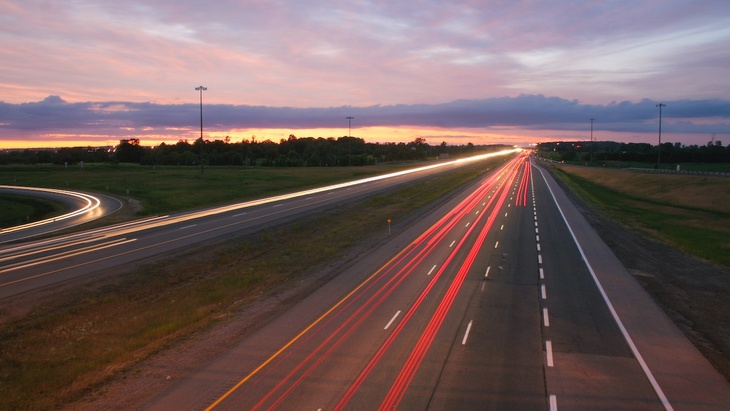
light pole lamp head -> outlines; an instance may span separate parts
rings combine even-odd
[[[203,86],[199,86],[194,89],[197,91],[206,91],[207,89],[208,88]]]

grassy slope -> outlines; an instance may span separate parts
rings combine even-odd
[[[562,180],[596,208],[627,225],[659,240],[677,246],[687,252],[726,267],[730,267],[730,200],[730,182],[727,178],[677,175],[662,175],[637,173],[621,170],[582,167],[562,166],[556,168]]]
[[[0,214],[0,228],[14,226],[40,220],[62,214],[68,210],[64,205],[43,199],[28,197],[26,196],[4,195],[0,197],[0,210],[3,210]]]

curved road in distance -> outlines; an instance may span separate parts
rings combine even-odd
[[[479,165],[479,161],[496,156],[511,156],[521,150],[507,150],[451,161],[441,162],[427,166],[303,191],[224,206],[184,213],[154,217],[53,238],[12,245],[0,245],[0,301],[11,296],[45,287],[72,279],[96,274],[112,268],[124,266],[146,259],[228,237],[240,236],[259,229],[264,226],[293,219],[303,214],[362,198],[456,168]]]
[[[97,194],[90,194],[65,190],[31,187],[9,186],[0,186],[0,194],[8,194],[41,198],[64,204],[72,211],[59,216],[17,226],[0,229],[0,244],[19,241],[55,232],[89,222],[113,213],[117,211],[123,207],[123,202],[113,197]]]

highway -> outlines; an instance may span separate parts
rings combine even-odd
[[[585,221],[549,174],[524,153],[489,173],[418,222],[393,235],[391,240],[288,310],[197,370],[178,370],[173,363],[165,372],[173,377],[141,408],[151,410],[188,409],[192,410],[267,409],[298,410],[401,409],[588,410],[730,410],[730,386],[697,351],[636,282]],[[157,256],[207,241],[215,241],[317,210],[412,182],[440,170],[432,169],[417,173],[201,211],[157,217],[68,236],[0,248],[0,299],[135,261]]]
[[[52,238],[16,243],[9,242],[58,229],[60,224],[79,224],[78,219],[93,218],[87,213],[67,219],[57,218],[0,233],[0,302],[10,297],[80,278],[93,276],[118,267],[128,268],[132,264],[182,250],[200,244],[208,244],[255,231],[267,225],[293,220],[301,215],[352,201],[410,183],[450,169],[467,166],[492,156],[510,156],[518,150],[509,150],[504,152],[492,153],[451,161],[441,162],[418,168],[287,194],[191,212],[158,216]],[[74,198],[65,192],[57,199],[67,201]],[[96,207],[95,212],[110,208]],[[50,195],[48,189],[40,194]],[[82,199],[79,206],[88,200]]]
[[[583,222],[552,179],[523,154],[481,181],[369,257],[201,369],[181,375],[172,365],[168,371],[174,377],[168,387],[143,408],[151,410],[179,409],[222,410],[294,409],[329,410],[360,409],[629,410],[726,409],[730,402],[730,387],[657,307]]]

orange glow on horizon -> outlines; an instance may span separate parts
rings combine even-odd
[[[470,143],[477,145],[499,144],[527,146],[542,142],[557,141],[587,141],[590,137],[586,133],[578,131],[531,130],[505,128],[495,129],[451,128],[452,129],[405,127],[353,127],[351,136],[364,139],[368,143],[409,143],[418,138],[425,139],[429,145],[436,146],[444,142],[448,145],[464,145]],[[143,146],[156,146],[162,143],[174,144],[181,140],[192,142],[199,138],[199,131],[187,129],[168,129],[169,134],[146,134],[144,130],[124,130],[124,134],[118,136],[74,135],[53,134],[41,139],[12,139],[0,140],[0,149],[32,149],[78,147],[105,147],[118,145],[120,139],[138,138]],[[347,136],[348,130],[346,125],[341,128],[318,128],[300,129],[278,128],[261,128],[218,130],[204,130],[204,138],[209,141],[230,139],[230,143],[238,143],[244,140],[251,141],[254,136],[257,143],[269,140],[277,143],[292,134],[299,138],[313,137],[336,138]],[[627,141],[627,135],[623,133],[602,132],[596,137],[596,141]],[[628,141],[652,143],[656,137],[652,134],[645,135],[638,133],[628,137]]]

